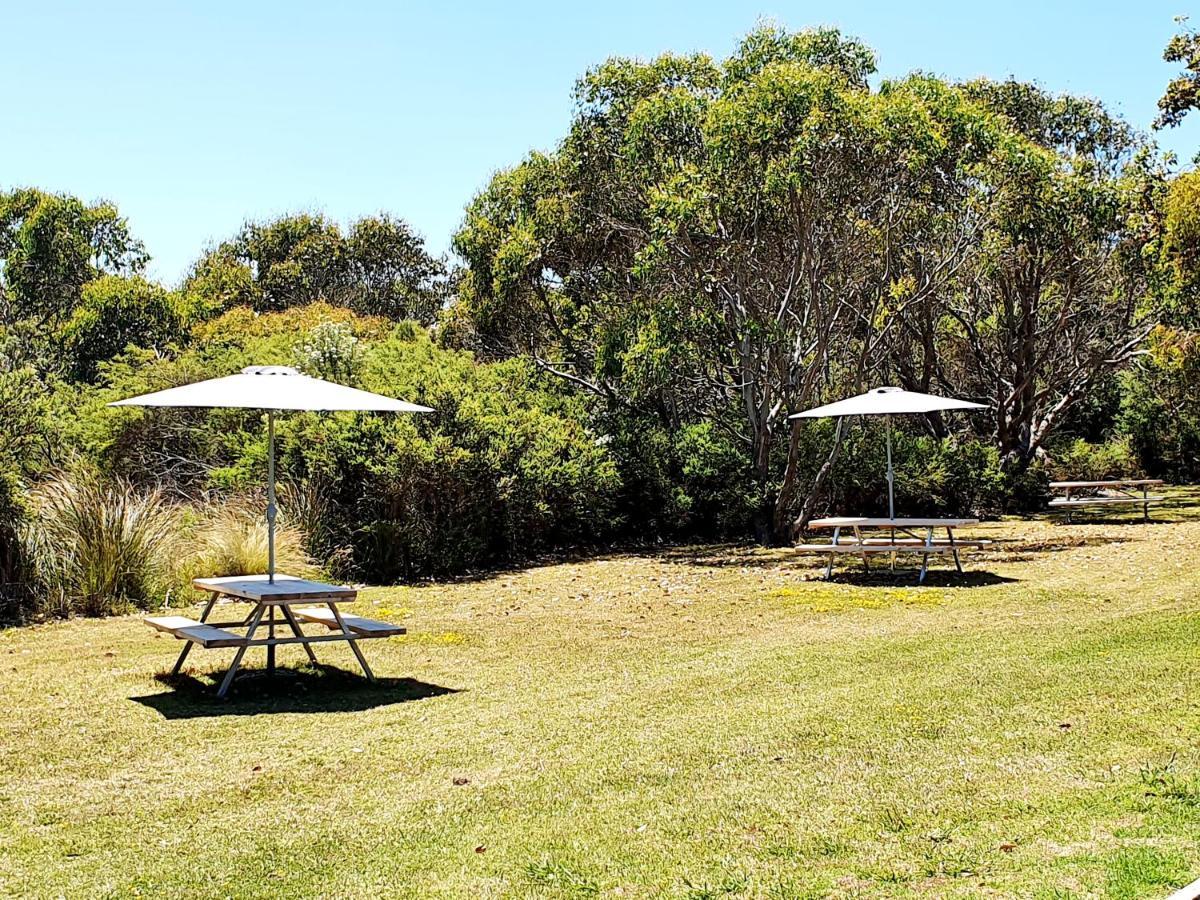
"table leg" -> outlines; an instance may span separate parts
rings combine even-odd
[[[375,682],[376,680],[358,644],[357,639],[346,625],[337,607],[336,603],[330,601],[329,606],[336,620],[347,640],[367,678],[371,682]]]
[[[222,700],[226,695],[232,683],[247,648],[244,644],[238,648],[234,658],[217,692],[217,697]],[[255,608],[250,617],[245,641],[251,641],[263,614],[264,608],[260,605]]]
[[[1143,519],[1144,523],[1150,522],[1148,510],[1148,485],[1142,485],[1143,499]]]
[[[923,584],[926,576],[929,558],[929,553],[927,552],[922,554],[923,559],[918,581],[918,584]],[[933,529],[928,527],[926,537],[926,547],[931,546],[933,537]]]
[[[184,646],[171,672],[173,676],[179,674],[192,646],[192,641],[184,641]],[[218,595],[213,592],[207,602],[199,620],[202,623],[206,621],[212,610],[216,602]]]
[[[947,527],[947,531],[949,542],[953,550],[953,556],[959,575],[964,574],[960,559],[959,552],[956,546],[952,528]]]
[[[267,668],[269,674],[274,676],[275,670],[275,645],[269,642],[266,648]],[[268,637],[270,641],[274,641],[275,637],[276,617],[275,605],[269,606],[268,629]]]
[[[832,550],[828,555],[828,561],[826,571],[825,580],[831,580],[832,576],[832,571],[835,553]],[[835,527],[833,531],[832,540],[832,545],[837,545],[839,541],[840,527]]]
[[[288,623],[296,637],[301,638],[304,636],[298,621],[289,606],[285,605],[280,607],[281,613]],[[307,643],[302,644],[311,662],[315,665],[317,664],[317,659],[311,645]]]
[[[855,538],[859,545],[865,547],[863,536],[860,530],[856,525],[853,529]],[[869,573],[868,553],[864,550],[862,557],[862,562],[865,573]]]

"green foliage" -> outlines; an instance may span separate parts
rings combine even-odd
[[[1200,106],[1200,36],[1195,29],[1187,26],[1187,16],[1177,18],[1181,29],[1169,42],[1163,53],[1163,60],[1169,63],[1183,63],[1184,71],[1169,82],[1163,96],[1158,101],[1159,115],[1155,122],[1155,128],[1173,127],[1179,124],[1189,111]]]
[[[250,492],[262,484],[267,456],[261,415],[239,410],[112,410],[103,405],[107,400],[238,369],[252,362],[335,366],[323,374],[353,375],[362,388],[431,405],[437,412],[423,416],[297,414],[281,418],[278,429],[281,480],[292,482],[282,502],[297,501],[313,554],[342,574],[385,580],[451,573],[533,555],[558,547],[595,542],[614,533],[620,478],[611,455],[588,426],[583,400],[562,391],[523,360],[480,365],[467,353],[439,348],[419,325],[402,324],[385,333],[376,320],[320,307],[258,316],[239,310],[196,328],[197,343],[169,360],[138,351],[101,368],[107,383],[81,406],[78,442],[110,471],[131,478],[164,478],[190,494],[216,488],[224,492]]]
[[[79,303],[60,331],[65,351],[70,358],[69,370],[76,379],[90,381],[95,377],[99,364],[114,357],[129,345],[161,351],[171,342],[183,337],[183,321],[177,298],[163,288],[142,279],[106,275],[87,283],[82,291]]]
[[[1062,446],[1053,448],[1050,453],[1049,474],[1053,480],[1102,480],[1134,477],[1142,475],[1136,455],[1128,439],[1114,439],[1099,444],[1076,438]]]
[[[259,311],[276,311],[323,301],[365,314],[431,322],[444,302],[448,288],[448,273],[445,263],[429,255],[422,240],[404,221],[384,215],[356,220],[347,233],[320,215],[294,214],[263,223],[247,223],[237,235],[206,253],[194,266],[183,289],[196,311],[211,315],[235,306],[248,306]]]
[[[1135,367],[1123,374],[1121,406],[1116,425],[1119,433],[1127,437],[1141,466],[1149,475],[1187,482],[1200,478],[1200,399],[1195,391],[1200,379],[1200,334],[1162,327],[1152,333],[1147,354],[1139,358]]]
[[[131,236],[126,222],[110,202],[87,204],[73,197],[26,188],[0,194],[0,251],[2,284],[15,318],[53,319],[68,316],[78,304],[85,284],[102,274],[136,274],[143,269],[148,257],[142,244]]]
[[[177,594],[186,595],[192,578],[260,574],[267,571],[269,559],[268,528],[263,507],[225,500],[204,504],[191,513],[194,521],[181,527],[182,548],[172,567]],[[319,573],[304,551],[305,538],[301,531],[281,517],[276,522],[275,545],[276,570],[300,577],[314,576]]]

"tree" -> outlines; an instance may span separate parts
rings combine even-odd
[[[71,374],[78,380],[89,381],[95,377],[99,364],[114,357],[130,345],[148,349],[164,350],[167,344],[182,338],[184,322],[177,298],[165,289],[138,277],[129,278],[107,275],[85,284],[79,304],[61,330],[64,349],[69,357]]]
[[[1179,124],[1188,112],[1200,105],[1200,36],[1195,29],[1187,26],[1187,16],[1176,18],[1181,30],[1170,41],[1164,51],[1163,58],[1168,63],[1183,63],[1185,71],[1169,82],[1163,96],[1158,101],[1159,114],[1154,124],[1156,128],[1174,127]]]
[[[0,257],[3,261],[0,291],[6,298],[10,319],[33,318],[43,322],[67,318],[79,303],[84,285],[103,274],[132,275],[140,273],[149,259],[141,242],[132,237],[126,221],[111,203],[101,201],[90,205],[66,194],[52,194],[29,187],[0,194]]]
[[[196,308],[210,315],[238,305],[247,305],[258,311],[276,311],[320,301],[374,315],[432,323],[448,292],[448,274],[444,262],[429,255],[421,238],[404,222],[385,215],[359,219],[345,235],[338,226],[319,215],[297,214],[262,223],[247,223],[235,237],[208,251],[192,268],[183,290]]]
[[[954,362],[956,383],[992,403],[995,439],[1010,467],[1023,467],[1037,455],[1066,415],[1101,379],[1133,358],[1154,323],[1144,306],[1147,279],[1140,263],[1140,235],[1130,229],[1130,214],[1136,203],[1127,173],[1136,145],[1128,128],[1093,101],[1051,96],[1028,84],[974,82],[966,92],[1005,117],[1026,140],[1008,142],[976,172],[979,187],[969,204],[982,223],[979,239],[946,306],[949,319],[943,338],[944,354]]]
[[[967,166],[988,151],[1003,123],[967,98],[926,78],[872,93],[865,82],[874,65],[871,51],[829,29],[795,35],[760,28],[722,65],[704,56],[664,56],[648,63],[612,59],[580,80],[571,132],[554,155],[532,155],[521,167],[499,174],[471,206],[454,246],[469,264],[459,306],[449,317],[447,333],[490,354],[528,353],[545,369],[618,406],[650,411],[676,431],[696,421],[712,423],[744,447],[758,535],[765,541],[783,540],[800,522],[790,520],[800,486],[797,430],[784,425],[788,414],[814,402],[829,384],[860,385],[874,348],[893,325],[887,309],[899,293],[918,299],[945,282],[963,254],[962,241],[941,240],[938,205],[960,201]],[[924,256],[906,248],[923,240]]]

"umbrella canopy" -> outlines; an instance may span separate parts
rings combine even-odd
[[[896,387],[879,387],[856,396],[814,408],[789,416],[789,420],[808,418],[841,417],[851,415],[885,415],[887,438],[887,467],[889,518],[895,518],[894,503],[894,474],[892,458],[891,416],[899,414],[919,414],[937,411],[986,408],[986,404],[907,391]]]
[[[985,408],[984,404],[908,391],[895,387],[879,387],[862,394],[792,415],[789,419],[833,417],[852,415],[872,415],[917,414],[943,410]]]
[[[236,374],[194,383],[113,402],[111,406],[213,407],[273,410],[350,411],[432,412],[430,408],[307,376],[290,367],[278,366],[250,366]]]
[[[318,411],[382,411],[420,413],[433,412],[430,408],[303,375],[293,368],[281,366],[251,366],[234,375],[207,380],[113,402],[110,406],[229,408],[259,409],[268,411],[268,503],[266,513],[268,524],[268,579],[273,584],[275,572],[275,521],[276,517],[274,413],[281,410]]]

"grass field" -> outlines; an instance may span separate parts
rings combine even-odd
[[[296,647],[279,651],[289,670],[272,682],[251,672],[226,704],[205,694],[232,651],[193,651],[191,676],[172,686],[159,680],[180,646],[131,617],[63,622],[0,631],[0,895],[251,897],[491,896],[868,897],[894,896],[1161,897],[1200,873],[1200,493],[1174,493],[1193,508],[1167,508],[1147,527],[1120,516],[1068,527],[1049,521],[987,523],[975,531],[999,542],[971,559],[965,581],[935,569],[927,586],[844,572],[834,584],[816,581],[817,563],[783,552],[713,546],[572,561],[451,584],[365,590],[354,611],[408,623],[410,635],[364,645],[382,684],[363,687],[344,648],[316,648],[336,669],[304,669]]]

